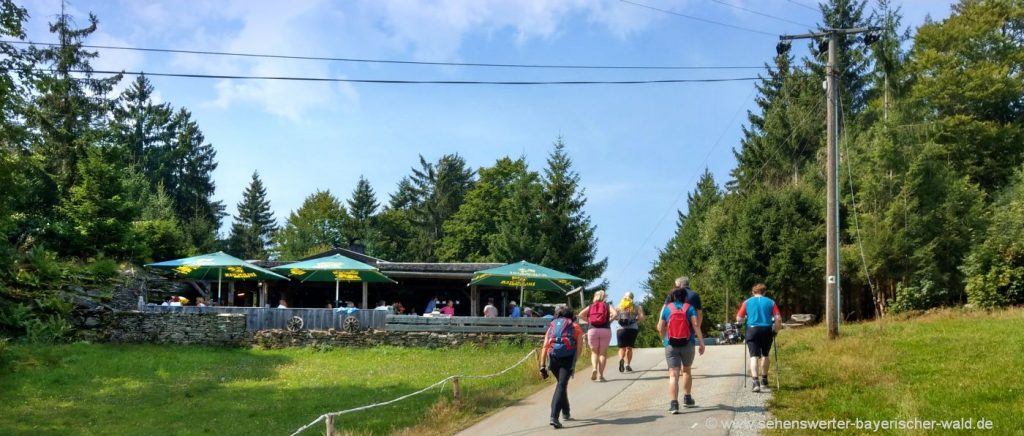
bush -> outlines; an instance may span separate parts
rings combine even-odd
[[[1007,189],[994,205],[991,222],[983,242],[973,248],[962,269],[966,276],[966,292],[970,303],[977,306],[988,308],[1019,304],[1024,304],[1024,223],[1021,219],[1024,214],[1024,170],[1022,170],[1013,186]]]
[[[913,285],[897,284],[896,298],[888,302],[889,308],[893,313],[897,313],[918,310],[924,310],[940,306],[943,302],[948,300],[949,290],[938,288],[932,280],[928,279],[924,279]]]
[[[116,276],[118,272],[118,263],[111,259],[101,257],[88,265],[86,269],[92,275],[94,279],[103,281],[108,280]]]

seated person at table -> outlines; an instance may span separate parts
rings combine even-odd
[[[454,301],[452,300],[448,300],[446,306],[440,309],[440,313],[449,317],[454,316],[455,312],[454,305]]]

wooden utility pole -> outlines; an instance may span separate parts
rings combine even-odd
[[[836,32],[829,32],[828,57],[826,69],[827,121],[827,162],[826,251],[826,288],[825,309],[829,339],[834,339],[838,337],[840,315],[839,262],[839,234],[838,173],[839,161],[837,141],[838,135],[838,106],[837,71],[835,65],[835,58],[837,42]]]
[[[841,310],[839,256],[839,205],[838,184],[839,152],[838,154],[839,120],[838,70],[836,66],[836,54],[839,35],[851,35],[882,30],[876,27],[843,29],[828,29],[823,31],[797,35],[782,35],[777,50],[780,55],[789,50],[789,41],[799,39],[818,39],[827,38],[828,54],[826,69],[826,93],[827,107],[826,116],[827,138],[827,160],[826,164],[827,186],[826,225],[826,264],[825,315],[829,339],[836,339],[839,334],[839,326]]]

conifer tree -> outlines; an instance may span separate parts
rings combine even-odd
[[[545,251],[541,263],[546,266],[591,281],[601,277],[607,266],[607,258],[597,259],[597,239],[595,235],[596,228],[584,210],[586,198],[580,185],[580,177],[572,168],[572,162],[565,150],[565,142],[559,137],[554,145],[554,149],[549,156],[542,180],[543,192],[542,196],[543,200],[539,222],[541,233],[540,245]]]
[[[229,249],[232,255],[245,259],[263,259],[267,257],[267,248],[271,237],[277,228],[270,206],[270,202],[266,197],[266,191],[262,182],[259,177],[258,172],[254,172],[250,183],[243,193],[243,199],[237,204],[238,213],[235,217],[229,238]]]

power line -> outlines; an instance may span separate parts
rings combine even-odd
[[[645,239],[639,245],[627,262],[617,271],[616,280],[621,276],[622,272],[628,269],[644,247],[655,234],[672,210],[679,210],[675,207],[679,202],[689,191],[683,189],[672,202],[666,212],[662,214]],[[733,125],[738,117],[746,106],[746,104],[753,96],[757,89],[755,86],[734,114],[713,145],[708,150],[701,164],[706,165],[711,155],[721,142],[725,135]],[[697,172],[694,172],[689,181],[684,186],[688,186],[695,181]]]
[[[628,85],[651,84],[728,82],[760,80],[756,77],[681,79],[633,80],[611,81],[479,81],[457,80],[402,80],[380,79],[359,79],[312,77],[280,76],[263,76],[241,75],[145,72],[99,70],[69,70],[68,73],[117,74],[139,76],[170,77],[208,79],[268,80],[320,82],[365,83],[382,84],[426,84],[449,85]]]
[[[806,24],[794,21],[747,8],[742,6],[736,5],[719,0],[711,0],[712,2],[754,14],[779,21],[802,26],[809,28],[815,28],[816,26]]]
[[[706,23],[727,27],[738,30],[772,36],[777,36],[777,34],[759,30],[738,26],[722,22],[716,21],[694,16],[673,11],[659,8],[627,0],[620,0],[621,2],[631,4],[640,7],[668,14],[690,19]]]
[[[799,2],[795,0],[786,0],[786,1],[795,5],[803,7],[816,12],[821,12],[818,8],[810,6],[801,2]]]
[[[197,50],[153,48],[103,45],[84,45],[80,47],[92,49],[117,50],[164,53],[243,57],[256,58],[327,61],[338,62],[441,66],[508,68],[554,69],[585,69],[634,70],[718,70],[741,69],[764,69],[764,66],[706,66],[610,65],[528,64],[456,62],[422,61],[334,57],[289,55],[262,53],[229,52]],[[59,43],[39,43],[28,41],[6,40],[0,40],[0,43],[32,45],[59,46]]]

